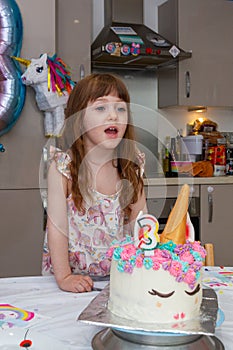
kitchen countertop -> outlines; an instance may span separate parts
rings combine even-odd
[[[144,179],[144,182],[145,186],[166,186],[173,185],[192,184],[198,185],[207,184],[211,184],[215,185],[220,184],[233,184],[233,176],[218,176],[216,177],[176,177],[172,178],[158,177]]]

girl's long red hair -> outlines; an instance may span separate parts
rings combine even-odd
[[[69,132],[70,133],[75,131],[76,137],[73,136],[73,141],[70,147],[72,154],[72,160],[70,168],[72,179],[72,188],[71,186],[72,197],[76,206],[79,211],[85,211],[84,198],[89,192],[91,186],[90,179],[88,175],[88,168],[85,164],[85,152],[82,128],[84,112],[89,102],[94,102],[97,98],[108,95],[111,93],[117,93],[118,97],[127,103],[128,113],[128,124],[123,138],[117,148],[116,153],[117,162],[112,162],[117,169],[122,183],[122,189],[120,195],[120,201],[121,207],[124,211],[126,223],[131,211],[130,206],[138,200],[138,194],[143,190],[143,181],[140,175],[140,165],[137,155],[137,151],[135,143],[134,130],[131,120],[130,109],[130,97],[127,88],[120,78],[112,74],[104,73],[95,73],[86,77],[78,82],[70,94],[65,112],[65,116],[66,122],[70,121],[72,116],[73,123],[67,123]],[[68,132],[65,127],[63,134],[67,136]]]

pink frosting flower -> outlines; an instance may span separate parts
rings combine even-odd
[[[199,241],[194,241],[192,244],[192,249],[195,251],[199,252],[202,258],[204,259],[206,255],[206,251],[203,246],[202,247]]]
[[[132,256],[136,254],[136,247],[132,244],[127,245],[123,246],[124,249],[123,250],[121,253],[121,258],[124,260],[129,260],[131,257]]]
[[[194,270],[190,268],[187,272],[184,277],[184,282],[185,282],[189,284],[193,284],[195,281],[195,279],[196,275]]]
[[[143,266],[143,259],[142,255],[139,255],[137,256],[136,257],[135,263],[136,267],[138,267],[139,268]]]
[[[196,251],[200,251],[201,249],[200,242],[199,241],[196,241],[192,242],[192,249]]]
[[[190,264],[192,264],[194,261],[193,255],[189,252],[187,251],[185,252],[180,255],[180,259],[183,261],[188,262]]]
[[[172,261],[171,264],[169,271],[170,271],[170,274],[176,277],[181,274],[182,268],[182,266],[180,262],[176,261]]]
[[[206,250],[202,247],[201,248],[200,252],[199,252],[202,258],[204,259],[205,258],[207,254]]]
[[[154,255],[153,259],[156,259],[157,262],[161,264],[164,262],[169,261],[171,258],[171,256],[169,252],[165,250],[155,249]]]
[[[113,246],[109,248],[106,254],[106,257],[111,258],[112,258],[115,247]]]
[[[159,264],[161,263],[159,263],[152,258],[153,264],[152,268],[154,269],[152,270],[159,270],[161,265]]]

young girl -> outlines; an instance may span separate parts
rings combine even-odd
[[[91,74],[77,83],[71,94],[65,111],[66,125],[63,133],[70,144],[68,151],[55,150],[48,172],[48,220],[44,248],[42,274],[54,274],[59,287],[63,290],[74,292],[84,292],[91,291],[93,286],[93,278],[97,276],[101,277],[109,275],[110,261],[106,257],[106,251],[114,239],[119,239],[133,228],[134,221],[140,210],[146,212],[146,202],[143,187],[142,171],[143,157],[135,147],[133,127],[131,123],[130,108],[130,98],[126,87],[120,79],[111,74]]]

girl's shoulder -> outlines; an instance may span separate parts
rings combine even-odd
[[[71,180],[70,166],[71,160],[72,162],[70,155],[67,153],[63,151],[58,148],[51,146],[50,149],[50,162],[54,161],[56,165],[57,170],[68,179]]]

